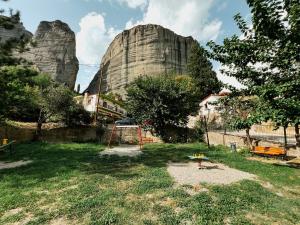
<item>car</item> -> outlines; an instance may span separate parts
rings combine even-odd
[[[127,117],[128,118],[123,118],[125,119],[115,121],[115,124],[118,125],[135,125],[136,123],[134,119]]]

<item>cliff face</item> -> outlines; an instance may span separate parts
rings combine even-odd
[[[15,39],[19,40],[20,39],[31,39],[33,35],[28,31],[25,28],[21,23],[16,23],[18,24],[14,24],[14,26],[10,27],[1,27],[0,25],[0,43],[4,43],[10,40]],[[4,16],[0,16],[0,21],[1,19],[4,20],[8,18]]]
[[[43,21],[39,25],[37,30],[34,36],[24,28],[23,24],[15,24],[13,28],[0,27],[0,44],[12,39],[24,39],[24,37],[31,42],[25,47],[29,49],[22,53],[14,52],[15,57],[21,57],[34,64],[41,72],[49,74],[53,80],[65,84],[72,89],[74,89],[76,79],[79,66],[78,60],[76,57],[76,41],[74,32],[70,29],[68,25],[60,21],[48,22]]]
[[[186,71],[186,66],[190,52],[191,46],[195,41],[192,37],[184,37],[176,34],[172,31],[164,28],[162,26],[149,24],[150,25],[140,25],[125,31],[115,37],[113,41],[110,45],[102,59],[101,63],[101,67],[90,84],[86,91],[92,94],[97,93],[99,88],[100,76],[102,76],[101,91],[117,93],[124,96],[126,92],[125,89],[127,85],[140,75],[154,75],[164,74],[173,71],[179,74],[184,74]]]
[[[34,63],[41,72],[49,74],[55,81],[65,84],[72,89],[74,89],[76,79],[79,68],[78,60],[76,57],[76,43],[75,36],[74,32],[70,29],[68,25],[60,21],[48,22],[43,21],[40,24],[35,34],[32,39],[33,45],[29,47],[29,51],[24,52],[21,56],[30,61]]]

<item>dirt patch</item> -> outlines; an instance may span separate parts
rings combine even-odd
[[[255,175],[238,170],[234,169],[228,167],[223,164],[212,163],[208,162],[203,162],[204,169],[198,169],[198,164],[191,162],[189,163],[169,163],[167,169],[169,173],[175,180],[178,184],[183,185],[192,185],[194,186],[200,183],[216,184],[220,185],[225,184],[229,184],[240,181],[246,179],[254,179]]]
[[[33,219],[33,215],[29,213],[25,215],[27,216],[26,217],[20,221],[14,223],[11,225],[23,225],[27,224]]]
[[[0,160],[0,170],[5,169],[9,169],[18,167],[30,164],[31,163],[33,162],[30,160],[26,161],[20,160],[22,161],[12,162],[1,162]]]
[[[19,213],[24,209],[22,208],[14,208],[16,209],[12,209],[6,212],[5,213],[2,217],[4,218],[8,217],[13,216]]]
[[[129,157],[135,157],[143,153],[142,152],[139,146],[125,145],[121,145],[123,146],[112,147],[114,148],[108,148],[105,150],[101,152],[100,151],[100,156],[111,155],[116,155],[122,157],[124,156]]]
[[[74,222],[76,221],[71,221],[65,218],[66,217],[61,217],[59,218],[58,218],[51,220],[49,224],[52,225],[65,225],[78,224]]]

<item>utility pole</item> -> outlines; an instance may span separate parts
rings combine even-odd
[[[99,111],[100,100],[101,90],[102,82],[103,68],[101,64],[100,66],[100,78],[98,90],[98,97],[97,101],[96,110],[94,121],[95,126],[97,123]]]

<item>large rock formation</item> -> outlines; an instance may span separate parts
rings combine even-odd
[[[0,14],[0,19],[4,25],[5,23],[6,25],[5,27],[1,26],[0,27],[0,43],[4,43],[10,40],[29,39],[31,39],[33,35],[28,31],[27,31],[23,25],[24,24],[13,22],[7,22],[8,24],[2,21],[6,21],[10,19],[9,18],[5,16],[1,16]]]
[[[74,32],[70,29],[68,25],[58,20],[53,22],[48,22],[44,21],[40,23],[36,32],[32,40],[32,43],[29,51],[25,51],[22,55],[25,59],[34,63],[41,72],[49,74],[52,78],[58,82],[65,84],[72,89],[74,89],[76,79],[79,68],[78,60],[76,57],[76,41]]]
[[[176,34],[172,31],[161,26],[149,24],[150,25],[140,25],[128,30],[124,31],[115,37],[113,41],[110,45],[101,61],[101,67],[90,84],[86,91],[92,94],[98,93],[100,78],[102,75],[101,90],[103,92],[110,92],[117,93],[124,96],[126,92],[125,89],[127,85],[140,75],[155,75],[164,74],[173,71],[179,74],[184,74],[186,71],[186,66],[190,52],[191,46],[195,41],[192,37],[184,37]]]
[[[24,28],[24,27],[21,23],[16,24],[12,27],[0,27],[0,43],[3,43],[9,40],[18,39],[24,39],[24,37],[30,41],[26,47],[27,50],[22,53],[16,52],[13,54],[17,57],[21,57],[32,63],[37,67],[39,71],[50,75],[53,80],[65,84],[72,89],[74,89],[76,79],[79,66],[78,60],[76,57],[76,41],[74,32],[70,29],[68,25],[60,21],[48,22],[43,21],[39,25],[37,30],[34,36]],[[7,19],[9,17],[3,17]]]

